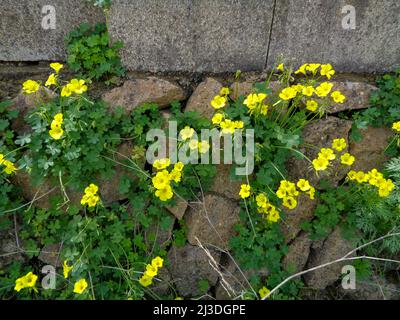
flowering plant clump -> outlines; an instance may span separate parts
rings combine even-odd
[[[298,203],[297,198],[300,194],[296,187],[295,183],[285,180],[281,180],[279,188],[276,193],[277,197],[283,200],[282,204],[289,209],[295,209]],[[304,179],[300,179],[297,183],[297,187],[303,192],[309,196],[311,200],[314,200],[315,188],[310,185],[309,181]]]
[[[147,264],[146,269],[146,270],[142,276],[139,280],[139,282],[143,287],[147,287],[151,285],[154,277],[157,276],[159,269],[163,267],[163,261],[164,261],[161,257],[157,257],[152,260],[150,264]]]
[[[158,159],[153,163],[153,167],[158,171],[152,179],[153,186],[156,190],[154,195],[162,201],[167,201],[171,199],[174,195],[172,186],[170,185],[173,183],[177,184],[181,181],[182,175],[182,171],[184,167],[183,163],[179,162],[174,165],[173,169],[169,172],[167,169],[170,165],[170,159],[166,158],[162,159]]]
[[[346,98],[338,89],[332,79],[336,73],[331,64],[306,63],[295,69],[280,60],[267,78],[239,96],[240,72],[236,72],[234,85],[222,88],[208,103],[213,116],[207,119],[194,112],[183,111],[179,102],[172,102],[169,120],[175,121],[177,132],[169,143],[176,143],[176,151],[195,161],[178,161],[172,151],[152,161],[144,156],[153,148],[145,138],[150,129],[168,130],[156,104],[144,104],[133,109],[129,115],[123,108],[110,108],[106,104],[91,97],[91,78],[109,76],[114,72],[101,72],[102,65],[90,65],[91,53],[86,57],[82,55],[82,48],[106,48],[103,36],[88,34],[84,38],[81,31],[71,42],[69,64],[77,64],[82,75],[65,81],[61,73],[65,66],[56,62],[49,65],[51,72],[45,82],[29,80],[22,85],[23,94],[36,96],[36,106],[24,117],[31,130],[20,134],[15,141],[10,125],[16,114],[3,112],[6,105],[0,103],[1,124],[6,130],[0,134],[0,182],[0,212],[18,223],[18,235],[24,243],[26,262],[7,265],[0,281],[4,297],[62,299],[181,299],[175,287],[176,274],[161,295],[152,285],[163,281],[164,272],[160,272],[170,255],[169,248],[192,247],[190,220],[178,219],[176,210],[202,202],[211,189],[216,199],[223,198],[238,209],[240,222],[231,228],[235,232],[224,249],[246,275],[249,270],[268,270],[268,275],[258,276],[258,272],[248,279],[249,290],[240,290],[235,298],[252,299],[299,299],[299,289],[305,286],[300,279],[294,279],[277,288],[287,278],[300,270],[294,265],[283,263],[292,243],[291,220],[303,219],[302,210],[309,210],[312,219],[302,221],[296,227],[312,240],[323,240],[339,227],[361,244],[397,229],[400,224],[400,160],[395,158],[383,169],[361,170],[362,157],[348,152],[349,139],[338,136],[328,145],[316,148],[303,139],[303,127],[326,115],[334,104],[346,103]],[[254,170],[236,179],[232,177],[239,164],[230,165],[233,195],[220,194],[213,177],[221,172],[214,164],[199,162],[222,148],[208,138],[197,136],[201,129],[214,130],[218,139],[230,138],[236,143],[251,136],[255,145],[251,152]],[[42,290],[37,256],[50,244],[61,244],[58,254],[60,262],[55,290]],[[14,173],[25,173],[35,182],[46,182],[28,205],[11,185]],[[397,253],[400,249],[400,242],[393,239],[373,248],[374,253]],[[308,164],[295,179],[288,167],[294,157],[306,160]],[[397,113],[389,112],[390,126],[398,140],[400,131]],[[207,280],[200,279],[198,285],[202,294],[214,295]],[[301,152],[305,148],[317,150],[315,158],[309,158]],[[337,171],[348,178],[335,181]],[[189,271],[197,270],[198,266],[188,264]],[[224,151],[229,148],[226,139],[223,145]],[[36,200],[47,200],[43,205]],[[50,97],[40,98],[46,92]]]
[[[380,197],[388,197],[395,187],[394,182],[390,179],[385,179],[382,173],[380,173],[377,169],[373,169],[365,174],[363,171],[352,171],[354,170],[348,172],[347,176],[350,181],[355,181],[360,184],[365,183],[378,188],[378,192]]]
[[[342,153],[339,159],[335,153],[336,150],[340,154],[347,146],[347,141],[343,138],[338,138],[333,140],[332,144],[332,148],[321,148],[320,152],[318,153],[318,157],[312,161],[312,165],[317,172],[327,170],[334,160],[336,159],[340,160],[340,163],[344,165],[349,166],[353,165],[356,160],[354,156],[349,153]]]

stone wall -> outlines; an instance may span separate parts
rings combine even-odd
[[[0,61],[41,61],[65,59],[65,54],[64,37],[81,23],[87,22],[91,24],[105,21],[102,11],[81,0],[21,0],[17,1],[13,0],[0,0]]]
[[[172,71],[185,72],[207,72],[260,71],[272,66],[280,54],[298,64],[308,61],[331,62],[340,72],[381,73],[395,70],[400,64],[400,1],[396,0],[113,0],[109,22],[110,34],[114,40],[124,40],[125,46],[121,53],[125,66],[130,70],[160,72]],[[105,20],[100,11],[85,4],[83,0],[64,1],[60,0],[22,0],[17,2],[9,0],[0,0],[0,61],[34,61],[59,59],[65,57],[63,38],[72,29],[84,21],[92,22]],[[51,4],[55,9],[57,20],[56,29],[43,30],[41,23],[47,12],[42,13],[43,6]],[[350,16],[353,7],[355,16]]]

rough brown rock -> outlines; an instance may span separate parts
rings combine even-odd
[[[176,198],[176,205],[174,206],[167,206],[166,209],[171,213],[179,220],[181,220],[183,217],[186,211],[188,206],[188,202],[185,200],[180,198]]]
[[[286,215],[286,217],[283,223],[281,223],[281,228],[284,235],[287,243],[296,238],[301,230],[301,226],[303,222],[309,221],[313,218],[314,214],[314,210],[317,204],[316,199],[312,200],[308,196],[304,194],[300,194],[298,198],[298,204],[295,209],[291,210],[284,207],[282,207]]]
[[[255,92],[254,86],[256,83],[263,82],[259,80],[257,81],[247,80],[247,81],[235,83],[232,83],[230,87],[231,92],[230,95],[231,99],[235,99],[235,92],[236,94],[236,99],[237,97],[250,95],[248,94]],[[281,91],[284,87],[279,81],[270,81],[269,86],[273,91],[273,93],[277,93]],[[237,94],[235,91],[237,87]]]
[[[252,276],[256,276],[262,279],[260,280],[265,282],[270,273],[267,269],[264,268],[260,270],[240,270],[233,260],[229,257],[222,256],[224,257],[221,259],[220,272],[221,274],[218,282],[215,288],[215,296],[217,300],[231,300],[238,297],[243,293],[251,290],[251,287],[248,281]],[[226,280],[224,281],[222,280],[222,276]]]
[[[0,269],[4,270],[5,267],[13,262],[23,262],[24,258],[22,253],[17,245],[16,238],[14,230],[10,228],[11,229],[1,230],[0,233]]]
[[[194,245],[198,245],[196,238],[204,245],[211,244],[223,248],[227,248],[229,240],[236,234],[234,227],[236,224],[240,222],[239,213],[240,209],[238,205],[233,201],[217,195],[213,195],[209,194],[204,197],[204,204],[193,204],[188,210],[186,214],[185,221],[188,229],[187,236],[189,243]]]
[[[344,120],[330,116],[325,119],[318,120],[307,125],[303,131],[304,142],[305,144],[314,146],[314,148],[309,148],[301,147],[299,150],[311,160],[317,158],[317,155],[321,148],[330,148],[334,139],[337,138],[344,138],[349,141],[348,137],[352,126],[352,122],[348,120]],[[334,186],[337,186],[338,182],[346,176],[348,168],[340,164],[340,161],[336,160],[332,162],[333,165],[327,170],[318,172],[318,176],[310,163],[303,159],[291,158],[287,163],[287,167],[290,179],[299,180],[297,179],[303,178],[308,179],[312,185],[317,187],[321,179],[329,180]],[[342,152],[348,152],[348,146]]]
[[[109,104],[111,110],[115,110],[116,107],[120,106],[124,108],[128,114],[134,109],[144,103],[156,103],[161,108],[168,107],[172,101],[176,100],[180,101],[186,99],[186,94],[180,86],[166,80],[154,77],[147,77],[149,78],[130,80],[126,81],[122,87],[115,88],[110,91],[103,94],[102,99]]]
[[[156,278],[153,279],[153,283],[148,289],[152,291],[154,293],[161,298],[164,296],[168,296],[173,290],[173,280],[171,275],[166,266],[162,267],[164,268],[160,268]]]
[[[361,131],[362,136],[362,140],[358,142],[354,142],[350,144],[350,153],[355,156],[356,160],[352,167],[353,170],[359,170],[368,171],[374,168],[381,168],[382,166],[388,159],[384,154],[384,150],[390,142],[390,138],[393,137],[393,131],[387,128],[377,128],[369,127],[366,129]]]
[[[302,233],[289,245],[289,249],[282,262],[283,266],[285,269],[294,267],[294,272],[298,272],[303,270],[307,262],[310,253],[310,249],[312,241],[307,233]]]
[[[115,169],[115,173],[108,179],[102,179],[99,183],[99,190],[102,200],[104,204],[110,204],[110,203],[125,199],[125,195],[120,193],[119,189],[119,185],[121,180],[123,176],[128,176],[132,181],[136,181],[138,179],[135,175],[136,172],[132,169],[126,167],[122,164],[132,166],[127,159],[131,159],[133,152],[133,145],[129,142],[125,142],[116,148],[116,152],[113,156],[116,161],[121,164],[116,164]]]
[[[212,267],[209,262],[210,258],[206,254],[202,248],[188,244],[183,247],[179,247],[173,246],[168,253],[168,261],[170,262],[169,269],[178,292],[184,297],[193,297],[204,293],[199,288],[199,280],[207,280],[210,286],[214,286],[218,279],[218,273]],[[211,255],[218,265],[219,264],[220,258],[220,253],[213,249],[209,249]]]
[[[38,259],[44,263],[50,265],[54,267],[61,267],[63,262],[61,260],[60,254],[61,248],[61,244],[51,244],[49,245],[45,245],[41,250]]]
[[[344,81],[346,82],[331,82],[334,84],[333,91],[339,90],[343,94],[346,96],[346,101],[342,104],[332,102],[332,105],[327,109],[327,113],[330,114],[336,113],[347,110],[354,110],[368,108],[369,104],[369,99],[372,92],[378,89],[378,88],[370,84],[363,82]]]
[[[146,238],[146,242],[150,248],[151,247],[156,243],[158,246],[163,247],[163,248],[169,244],[169,240],[171,240],[173,228],[174,228],[175,218],[170,220],[172,221],[171,222],[167,229],[162,229],[160,225],[154,222],[145,230]],[[168,215],[167,211],[165,214]]]
[[[34,94],[24,94],[22,90],[20,92],[12,101],[14,103],[8,108],[11,110],[18,110],[19,113],[17,118],[12,121],[11,128],[19,134],[23,134],[25,132],[30,131],[30,127],[26,124],[24,118],[29,111],[38,108],[38,105],[50,101],[55,96],[53,92],[46,88],[42,87],[39,91]]]
[[[233,165],[220,164],[216,166],[216,173],[213,184],[210,191],[224,195],[226,197],[236,200],[240,200],[239,192],[241,184],[245,182],[245,177],[240,175],[241,179],[239,180],[233,180],[230,175]]]
[[[310,258],[307,264],[307,268],[312,268],[335,260],[341,258],[353,249],[352,244],[346,240],[342,238],[340,227],[337,227],[326,239],[321,249],[313,251],[310,255]],[[310,287],[314,289],[324,289],[335,282],[341,275],[341,269],[347,263],[345,262],[332,264],[326,267],[315,270],[304,275],[305,282]]]
[[[207,78],[203,82],[199,84],[189,99],[186,106],[185,111],[195,111],[199,113],[199,115],[210,120],[215,112],[215,110],[210,104],[211,100],[217,95],[218,95],[220,91],[223,86],[220,82],[212,78]]]
[[[350,289],[346,290],[341,287],[339,288],[339,292],[344,295],[345,299],[356,300],[399,300],[400,296],[399,292],[399,288],[396,284],[391,283],[386,279],[377,275],[373,275],[368,279],[362,280],[356,279],[356,289],[352,290]]]

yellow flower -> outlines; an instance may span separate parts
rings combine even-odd
[[[300,179],[297,183],[298,188],[302,191],[305,192],[309,190],[310,190],[311,186],[308,180],[302,179]]]
[[[64,132],[63,129],[59,128],[56,128],[49,130],[49,134],[53,139],[57,140],[61,139],[62,136]]]
[[[246,184],[242,184],[241,187],[241,191],[240,189],[239,195],[240,195],[242,199],[248,198],[250,196],[250,192],[251,188],[250,185]]]
[[[29,272],[24,278],[25,287],[28,287],[33,288],[35,285],[38,278],[39,277],[31,272]]]
[[[73,292],[77,294],[82,294],[86,289],[88,285],[88,284],[85,279],[80,279],[74,284],[74,288]]]
[[[341,156],[341,163],[345,165],[351,166],[355,161],[355,157],[348,153],[346,153]]]
[[[185,126],[185,128],[180,131],[180,135],[183,140],[186,140],[192,137],[195,132],[195,130],[189,126]]]
[[[92,183],[87,187],[86,187],[84,191],[85,193],[85,194],[89,195],[93,195],[97,194],[98,190],[99,190],[98,186]]]
[[[152,277],[149,277],[145,275],[144,275],[139,279],[139,283],[144,287],[147,287],[151,285],[152,283]]]
[[[54,73],[50,75],[47,80],[45,84],[45,86],[57,85],[57,79],[55,74]]]
[[[70,85],[70,90],[77,94],[81,94],[87,91],[88,88],[87,87],[85,84],[85,81],[80,79],[72,79],[68,85],[69,87]]]
[[[244,105],[245,105],[251,110],[255,108],[258,103],[258,101],[257,94],[249,94],[244,101]]]
[[[286,207],[292,210],[293,209],[297,206],[297,200],[293,197],[285,197],[282,204]]]
[[[16,278],[14,290],[18,292],[24,288],[25,288],[25,286],[24,279],[22,278],[18,278],[17,280]]]
[[[241,129],[245,126],[244,125],[243,121],[234,121],[234,124],[233,124],[236,130],[237,129]]]
[[[400,121],[396,121],[398,122],[393,123],[392,128],[393,129],[398,132],[400,132]]]
[[[326,97],[330,92],[333,86],[333,84],[328,82],[323,82],[325,83],[321,83],[315,90],[316,94],[320,97]]]
[[[287,194],[287,193],[284,189],[280,188],[279,188],[276,193],[277,197],[281,199],[285,198]]]
[[[212,121],[212,123],[215,124],[220,124],[221,122],[221,120],[222,122],[224,118],[223,114],[219,113],[217,113],[213,116]]]
[[[4,159],[4,155],[2,154],[0,154],[0,165],[4,163],[2,162],[6,161]]]
[[[232,134],[234,133],[236,128],[235,124],[236,123],[228,119],[221,122],[220,126],[222,129],[222,133],[225,134]]]
[[[86,193],[82,196],[81,203],[82,205],[86,205],[86,204],[90,207],[95,207],[100,200],[100,198],[97,194],[98,190],[98,186],[94,185],[96,184],[91,184],[87,187],[86,187],[84,191]]]
[[[196,150],[198,147],[198,141],[193,139],[194,140],[190,140],[189,144],[189,148],[192,150]]]
[[[279,96],[282,100],[289,100],[297,96],[297,91],[290,87],[286,87],[288,88],[283,89]]]
[[[158,268],[164,267],[163,266],[163,262],[164,260],[160,257],[158,256],[154,258],[151,263],[152,265],[157,267]]]
[[[314,76],[316,74],[318,69],[321,65],[320,64],[312,63],[313,64],[308,64],[306,68],[306,70],[312,72]]]
[[[161,189],[158,189],[155,193],[156,196],[162,201],[167,201],[173,197],[173,193],[172,189],[170,185],[166,185],[165,188]]]
[[[152,278],[156,276],[158,272],[158,267],[154,265],[150,264],[149,263],[146,267],[145,275]]]
[[[72,95],[73,91],[72,92],[71,88],[68,84],[64,86],[61,91],[61,96],[64,97],[68,97]]]
[[[98,202],[100,201],[100,197],[96,195],[91,195],[88,200],[87,203],[89,207],[95,207]]]
[[[284,64],[282,63],[280,63],[277,67],[276,69],[282,72],[284,71]]]
[[[320,158],[324,158],[330,161],[330,160],[334,160],[336,157],[333,150],[329,148],[322,148],[318,154],[319,159]]]
[[[23,90],[25,94],[30,94],[34,93],[38,91],[40,87],[39,83],[33,80],[28,80],[23,83]]]
[[[181,297],[177,297],[173,300],[185,300]]]
[[[267,115],[269,108],[269,106],[267,105],[262,105],[260,111],[261,114],[265,116]]]
[[[361,171],[357,171],[355,175],[355,179],[358,183],[362,183],[368,181],[369,179],[368,175],[367,175],[363,172]]]
[[[158,170],[162,170],[166,168],[170,165],[170,159],[168,158],[161,158],[163,159],[158,159],[154,161],[153,166],[154,168]]]
[[[213,97],[215,98],[211,101],[211,106],[215,109],[220,109],[226,106],[227,98],[222,96],[217,95],[217,96]]]
[[[267,296],[270,292],[269,288],[268,290],[265,286],[263,287],[259,290],[259,294],[261,298],[262,299]]]
[[[332,148],[340,152],[346,148],[347,146],[346,140],[343,138],[339,138],[341,139],[334,139],[332,143]]]
[[[368,182],[369,184],[374,186],[379,187],[384,180],[383,175],[382,173],[378,172],[378,170],[376,169],[372,169],[369,173],[368,171],[369,178]]]
[[[184,166],[185,165],[181,162],[177,162],[174,166],[174,170],[177,171],[181,172],[183,170]]]
[[[306,103],[306,109],[312,112],[315,112],[318,108],[318,103],[314,100],[308,100]]]
[[[203,154],[207,152],[210,148],[210,146],[208,142],[206,141],[200,141],[202,142],[198,142],[198,149],[201,154]]]
[[[170,180],[175,182],[178,183],[181,181],[181,176],[182,176],[181,172],[174,169],[175,170],[172,170],[169,176]]]
[[[346,97],[339,91],[336,91],[332,92],[331,96],[333,100],[337,103],[341,103],[341,104],[345,102]]]
[[[297,85],[292,85],[291,88],[293,88],[297,93],[301,93],[303,91],[304,87],[304,86],[300,84],[295,84]]]
[[[67,261],[65,260],[63,263],[63,274],[65,279],[67,279],[70,272],[73,268],[73,266],[69,266]]]
[[[63,123],[63,114],[61,113],[59,113],[54,116],[54,121],[55,121],[61,124]]]
[[[230,92],[230,89],[227,87],[223,87],[220,91],[220,95],[223,96],[228,96]]]
[[[310,190],[306,192],[309,196],[311,200],[314,200],[315,196],[315,189],[314,187],[310,187]]]
[[[329,164],[329,161],[325,158],[317,158],[312,161],[313,166],[316,171],[321,171],[326,170]]]
[[[169,186],[170,180],[170,176],[168,171],[166,170],[162,170],[164,171],[157,172],[156,176],[152,178],[152,182],[154,187],[159,190],[164,189],[166,189],[167,186]]]
[[[254,109],[257,105],[263,102],[267,96],[266,94],[261,93],[259,94],[249,94],[245,100],[244,101],[244,105],[246,105],[250,110]]]
[[[260,194],[256,196],[256,202],[258,207],[265,208],[267,207],[268,200],[266,196],[264,194]]]
[[[356,178],[357,173],[353,170],[352,170],[347,173],[347,177],[351,180],[355,180]]]
[[[385,197],[389,196],[392,191],[393,190],[395,186],[392,180],[388,179],[387,180],[383,180],[379,186],[379,196],[381,197]]]
[[[328,80],[335,74],[335,70],[333,68],[331,64],[324,64],[320,66],[322,67],[321,68],[320,73],[322,76],[326,76]]]
[[[13,173],[17,171],[17,169],[14,164],[14,163],[10,162],[12,161],[6,160],[2,160],[2,165],[6,166],[5,167],[3,171],[7,174],[11,175]]]
[[[64,68],[63,67],[63,65],[59,63],[51,63],[50,66],[53,70],[55,70],[57,74],[59,73],[60,69]]]
[[[311,86],[306,86],[308,87],[304,87],[302,91],[302,93],[303,95],[311,97],[315,91],[315,89]]]
[[[280,220],[280,216],[278,211],[277,211],[275,207],[272,207],[272,208],[269,212],[266,218],[267,218],[268,221],[274,223],[278,222]]]
[[[32,288],[36,291],[35,285],[38,278],[39,277],[31,272],[30,272],[24,276],[17,279],[16,278],[14,290],[18,292],[23,289],[26,288]]]
[[[303,65],[299,67],[299,69],[294,72],[296,75],[300,73],[304,74],[305,76],[306,74],[306,69],[308,64],[303,64]]]

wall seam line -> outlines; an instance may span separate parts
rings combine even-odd
[[[265,61],[264,70],[266,70],[268,66],[268,62],[269,58],[270,48],[272,36],[273,29],[275,16],[277,0],[274,0],[272,16],[271,24],[270,29],[268,40],[267,51]]]

